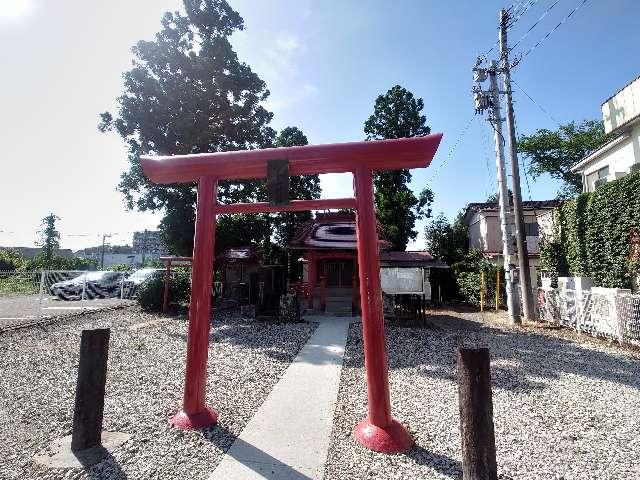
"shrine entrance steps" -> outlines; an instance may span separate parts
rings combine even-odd
[[[339,296],[334,297],[326,297],[326,305],[325,312],[327,315],[331,315],[343,317],[346,316],[350,317],[352,314],[352,301],[351,297]]]

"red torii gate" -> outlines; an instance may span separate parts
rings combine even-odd
[[[355,427],[354,436],[363,446],[376,451],[390,453],[404,451],[414,443],[406,428],[391,417],[387,357],[379,271],[379,259],[372,179],[372,171],[424,167],[429,165],[439,145],[442,133],[416,138],[291,147],[159,157],[140,157],[143,172],[152,182],[161,184],[197,182],[197,203],[192,272],[192,283],[183,407],[171,420],[177,427],[185,429],[201,428],[216,423],[219,414],[206,406],[206,369],[208,353],[216,214],[256,213],[348,208],[356,211],[358,256],[365,363],[368,394],[368,416]],[[272,161],[288,163],[288,175],[303,175],[352,172],[354,177],[354,198],[306,200],[293,200],[285,204],[253,203],[217,204],[218,180],[267,178],[268,164]]]

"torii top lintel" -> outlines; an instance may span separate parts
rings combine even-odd
[[[309,175],[313,174],[350,172],[359,167],[367,167],[371,170],[386,170],[428,167],[441,141],[442,134],[438,133],[427,136],[410,138],[333,144],[274,148],[212,153],[166,156],[142,156],[140,160],[144,173],[152,182],[162,184],[191,182],[209,176],[220,180],[231,179],[250,179],[267,178],[267,161],[277,159],[285,159],[289,161],[289,175]]]

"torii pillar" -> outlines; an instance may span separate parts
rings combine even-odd
[[[378,243],[371,171],[427,167],[433,157],[441,140],[441,133],[424,137],[340,144],[283,148],[163,157],[141,157],[141,165],[146,176],[155,183],[178,183],[197,182],[198,190],[192,273],[192,288],[187,346],[186,373],[183,407],[171,420],[177,427],[185,429],[201,428],[216,423],[219,414],[206,406],[206,375],[211,307],[210,302],[213,268],[216,214],[222,214],[297,211],[346,208],[356,210],[359,275],[368,401],[368,415],[353,429],[354,436],[363,446],[379,452],[395,453],[407,450],[414,442],[404,426],[392,418],[388,376],[388,367],[381,292]],[[265,203],[217,204],[216,194],[218,180],[266,178],[269,162],[278,161],[280,169],[284,160],[289,175],[307,175],[329,173],[352,172],[354,176],[354,198],[298,200],[276,205]]]

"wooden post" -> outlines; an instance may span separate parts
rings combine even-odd
[[[485,280],[484,271],[481,271],[480,293],[480,309],[482,313],[484,309],[484,292]]]
[[[326,308],[326,284],[327,282],[326,277],[322,276],[320,279],[320,310],[321,312],[325,312]]]
[[[462,445],[462,460],[463,480],[497,480],[496,452],[495,445],[489,352],[488,348],[479,348],[475,349],[459,347],[457,360],[460,421],[460,426]]]
[[[354,269],[352,279],[352,316],[357,314],[357,302],[358,280],[358,265],[356,260],[354,260]]]
[[[500,270],[496,271],[496,283],[495,304],[495,310],[498,311],[499,309],[500,289]]]
[[[171,260],[165,260],[165,268],[164,283],[163,300],[162,313],[165,314],[168,309],[169,292],[169,288],[171,277]]]
[[[72,452],[83,450],[101,445],[101,438],[107,366],[110,330],[106,329],[82,330],[75,402],[71,447]]]

